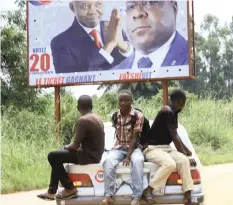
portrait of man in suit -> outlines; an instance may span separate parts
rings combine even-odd
[[[126,1],[125,7],[126,29],[127,36],[130,42],[133,46],[135,50],[132,55],[127,58],[113,69],[130,69],[153,68],[159,68],[169,66],[188,65],[188,42],[176,29],[176,21],[178,9],[177,1],[163,1]]]
[[[116,9],[113,10],[109,21],[107,22],[101,20],[104,12],[104,1],[76,1],[78,0],[69,2],[70,8],[75,15],[73,23],[67,30],[54,37],[51,42],[51,47],[54,67],[56,73],[65,73],[80,72],[104,70],[108,70],[120,63],[128,56],[133,53],[133,49],[129,42],[125,40],[126,38],[121,26],[122,21]]]

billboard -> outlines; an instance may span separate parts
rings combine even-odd
[[[189,1],[130,1],[124,0],[88,1],[40,0],[28,1],[27,7],[28,43],[28,56],[29,86],[38,87],[44,87],[60,85],[94,84],[100,82],[122,82],[145,81],[167,79],[184,79],[192,76],[189,27]]]

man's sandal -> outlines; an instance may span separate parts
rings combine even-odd
[[[112,198],[110,199],[105,199],[98,205],[107,205],[115,203],[114,202]]]
[[[184,200],[184,204],[187,205],[192,205],[196,203],[193,203],[191,199],[187,200]]]
[[[150,191],[145,190],[143,194],[144,199],[146,203],[151,204],[155,203],[156,201],[153,197],[152,193],[148,192]]]

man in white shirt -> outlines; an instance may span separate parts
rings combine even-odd
[[[176,19],[178,8],[177,1],[126,1],[126,7],[125,11],[126,17],[126,30],[130,43],[135,47],[135,52],[121,63],[113,69],[139,69],[152,68],[154,69],[166,66],[184,65],[188,65],[188,43],[176,30]]]
[[[122,30],[121,24],[121,20],[116,9],[114,9],[109,22],[101,21],[104,9],[104,1],[73,1],[69,3],[71,9],[75,14],[75,18],[72,26],[62,33],[55,37],[51,42],[51,48],[53,57],[53,61],[56,73],[84,72],[89,71],[108,70],[123,61],[128,55],[133,53],[133,47],[126,41],[126,37]]]

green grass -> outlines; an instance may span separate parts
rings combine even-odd
[[[6,193],[43,188],[47,187],[49,183],[50,171],[50,167],[47,161],[47,156],[49,152],[55,149],[59,149],[63,143],[67,144],[73,136],[73,129],[74,123],[78,118],[76,106],[76,101],[69,93],[62,98],[61,109],[62,118],[61,125],[61,139],[59,145],[56,142],[53,99],[47,96],[41,99],[44,108],[40,110],[32,112],[25,110],[19,111],[11,108],[4,112],[2,116],[2,171],[1,192]],[[180,122],[186,129],[198,155],[203,165],[207,165],[233,162],[233,99],[230,101],[214,101],[209,98],[198,100],[196,96],[189,94],[187,99],[191,99],[186,107],[180,116]],[[117,107],[117,95],[114,93],[108,93],[102,97],[94,99],[95,112],[101,115],[104,121],[109,121],[111,115]],[[147,118],[153,120],[162,103],[161,92],[150,100],[141,99],[135,102],[134,106],[142,109]]]
[[[29,141],[23,141],[25,142],[5,140],[3,141],[2,150],[3,154],[2,155],[3,160],[2,161],[2,166],[3,170],[2,177],[2,193],[8,193],[25,190],[32,190],[47,187],[49,180],[50,166],[46,163],[46,158],[47,152],[55,148],[55,146],[51,146],[55,143],[50,140],[42,142],[44,143],[40,143]]]
[[[2,168],[1,193],[10,193],[18,191],[29,190],[44,188],[48,186],[51,169],[47,161],[47,156],[49,152],[55,149],[59,149],[64,141],[68,141],[72,136],[74,123],[78,118],[77,110],[75,105],[76,101],[69,94],[62,99],[62,109],[61,113],[63,117],[61,123],[61,138],[59,143],[56,142],[55,128],[54,111],[53,101],[49,96],[48,105],[44,112],[32,112],[25,110],[20,111],[10,108],[3,113],[2,118],[2,148],[1,146],[2,154]],[[46,99],[42,99],[43,102]]]
[[[46,187],[49,179],[50,168],[46,160],[46,156],[48,152],[56,147],[55,138],[53,128],[54,121],[52,120],[46,119],[46,116],[38,116],[25,110],[20,112],[14,112],[10,111],[4,114],[2,118],[2,170],[2,193],[6,193],[25,190],[37,189]]]
[[[233,161],[233,156],[232,151],[228,150],[228,151],[219,152],[213,151],[207,152],[206,149],[210,148],[206,146],[202,148],[204,150],[200,150],[197,146],[196,148],[197,156],[198,154],[199,158],[203,165],[210,165],[217,164],[232,163]]]

